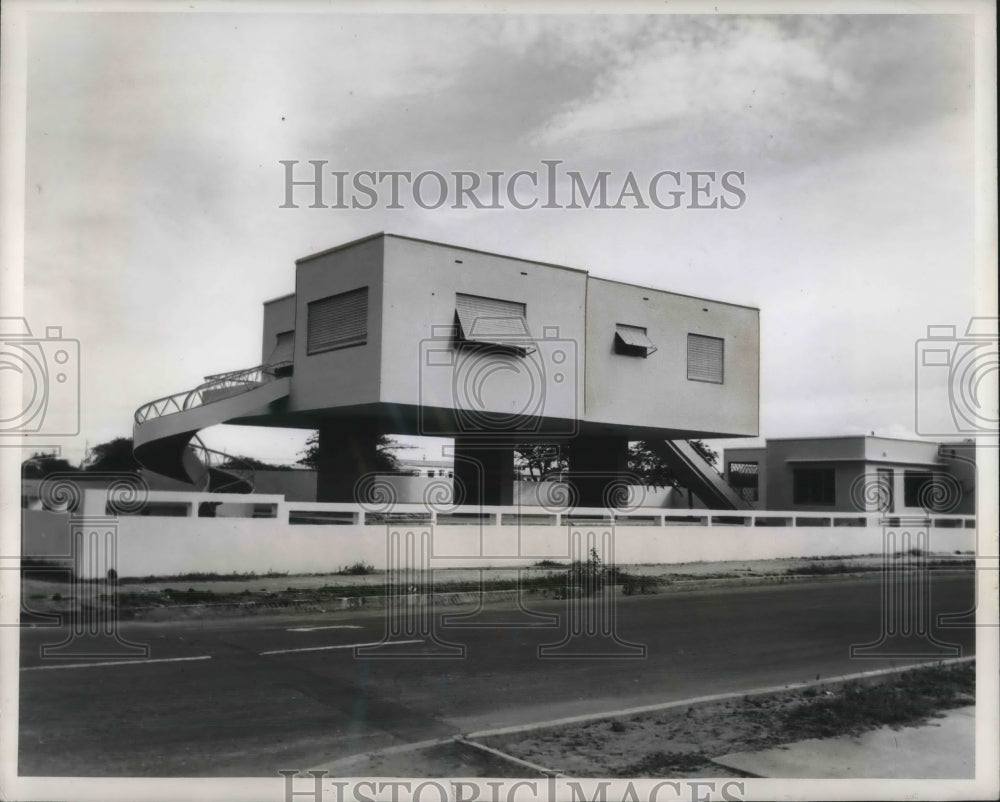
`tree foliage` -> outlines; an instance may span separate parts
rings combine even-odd
[[[629,470],[641,477],[644,483],[649,486],[660,487],[681,487],[680,483],[672,470],[650,447],[646,441],[638,441],[630,444],[629,455]],[[702,440],[689,440],[690,444],[707,463],[714,468],[720,456]]]
[[[218,466],[220,469],[265,471],[288,471],[293,470],[293,466],[278,464],[274,464],[251,457],[243,455],[231,455]]]
[[[378,436],[376,443],[375,470],[379,472],[392,473],[398,473],[402,471],[402,465],[395,452],[401,450],[413,448],[413,446],[403,445],[388,435],[384,434]],[[306,442],[306,446],[297,464],[316,469],[319,465],[319,432],[314,432]]]
[[[142,467],[134,455],[132,438],[119,437],[94,446],[89,452],[82,467],[86,471],[94,471],[118,473],[137,473]]]
[[[53,454],[38,453],[33,454],[21,463],[21,474],[23,479],[42,479],[52,474],[78,472],[79,468],[68,461]]]
[[[552,474],[564,471],[568,468],[568,462],[564,450],[549,444],[516,445],[514,450],[515,460],[515,467],[519,474],[526,470],[528,481],[541,481]]]
[[[565,450],[549,443],[515,446],[515,466],[519,472],[527,472],[527,479],[531,481],[540,481],[557,474],[570,470]],[[679,483],[672,470],[650,447],[644,440],[629,443],[628,472],[637,475],[647,486],[670,487],[678,487]],[[715,467],[720,456],[701,440],[690,440],[690,444],[709,465]]]

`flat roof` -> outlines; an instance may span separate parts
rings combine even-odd
[[[934,462],[918,459],[908,459],[901,457],[875,457],[859,456],[857,457],[829,457],[789,458],[783,461],[787,464],[808,464],[815,465],[836,463],[845,464],[868,463],[877,463],[891,465],[910,465],[936,467],[944,463],[938,461]]]
[[[496,257],[584,274],[590,279],[627,286],[646,291],[669,294],[694,300],[752,310],[759,312],[760,308],[756,306],[685,294],[669,290],[591,275],[588,270],[565,265],[467,247],[443,242],[386,232],[378,232],[296,259],[296,265],[370,241],[380,237],[387,237],[466,252]]]
[[[866,434],[859,434],[855,435],[810,436],[777,438],[767,438],[768,441],[780,442],[799,441],[818,441],[835,440],[858,439],[869,439],[884,440],[896,442],[902,442],[919,443],[927,445],[938,445],[943,443],[943,441],[929,439],[905,438]]]
[[[673,295],[677,297],[681,297],[708,303],[731,306],[739,308],[748,309],[760,312],[759,307],[725,301],[699,296],[695,296],[663,289],[641,285],[623,281],[596,276],[588,274],[588,280],[607,282],[635,288],[646,291]]]
[[[379,232],[296,259],[297,264],[336,252],[380,237],[384,238],[391,237],[396,239],[431,245],[471,253],[475,253],[560,269],[587,274],[587,270],[564,265],[478,249],[437,241],[386,232]]]
[[[292,292],[263,301],[264,306],[265,305],[273,303],[290,298],[294,297],[296,293]]]

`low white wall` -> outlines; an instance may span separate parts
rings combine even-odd
[[[222,528],[198,526],[198,520],[144,519],[119,527],[118,576],[166,575],[196,571],[233,572],[285,571],[295,573],[333,571],[362,559],[380,570],[387,569],[390,532],[401,536],[402,566],[461,567],[528,566],[541,559],[566,560],[586,554],[591,542],[601,550],[603,534],[611,527],[527,527],[507,526],[471,527],[301,526],[276,528],[273,521],[226,521]],[[661,564],[722,560],[742,560],[878,553],[884,548],[881,529],[843,529],[744,527],[717,526],[709,528],[679,527],[621,527],[614,530],[614,559],[618,564]],[[932,530],[929,549],[947,552],[970,550],[976,546],[973,530]],[[428,535],[429,563],[423,563],[419,554],[424,534]],[[574,532],[583,536],[583,547],[574,553],[572,538]],[[407,548],[407,533],[413,533],[414,549]]]
[[[150,505],[183,504],[188,517],[148,514],[108,515],[106,492],[87,489],[81,515],[23,510],[23,557],[67,556],[74,531],[77,537],[76,570],[84,577],[104,576],[111,567],[122,577],[207,572],[331,572],[361,560],[379,569],[394,567],[466,567],[527,566],[544,559],[563,561],[585,557],[593,544],[605,560],[625,564],[660,564],[705,561],[834,556],[881,553],[887,536],[890,552],[914,548],[950,553],[976,549],[976,533],[970,518],[903,519],[889,527],[878,515],[816,516],[795,513],[695,513],[685,525],[686,512],[650,508],[631,511],[612,526],[610,510],[553,511],[540,508],[487,507],[480,510],[431,510],[421,505],[394,505],[392,515],[412,516],[412,522],[376,523],[375,512],[352,505],[288,502],[277,496],[255,496],[256,505],[240,505],[247,517],[198,517],[197,511],[206,500],[232,502],[232,495],[159,492],[150,494]],[[865,526],[834,526],[840,520]],[[297,521],[322,519],[323,523],[289,523]],[[263,510],[276,517],[255,518]],[[517,524],[519,511],[527,523]]]
[[[587,555],[590,545],[595,545],[608,562],[604,537],[613,530],[614,561],[622,565],[880,553],[884,549],[882,528],[753,527],[717,525],[710,527],[682,526],[543,526],[491,525],[487,526],[329,525],[289,525],[266,519],[218,519],[126,517],[116,523],[118,576],[169,575],[192,572],[331,572],[360,560],[382,570],[388,568],[390,548],[400,550],[397,566],[462,567],[527,566],[543,559],[563,561]],[[931,529],[929,542],[917,540],[916,532],[929,530],[904,528],[891,531],[912,533],[910,541],[897,540],[892,550],[917,547],[949,553],[975,549],[974,529]],[[112,565],[88,563],[92,567],[83,574],[101,573]]]

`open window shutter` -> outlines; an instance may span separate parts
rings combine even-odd
[[[656,351],[656,347],[648,337],[646,328],[642,327],[616,323],[615,344],[616,353],[646,357]]]
[[[293,361],[294,349],[294,330],[277,333],[276,344],[265,364],[270,365],[278,365],[288,363]]]
[[[524,354],[535,350],[530,344],[531,336],[526,319],[526,306],[522,303],[457,293],[456,298],[456,313],[458,318],[461,339],[469,343],[488,344],[511,348]]]

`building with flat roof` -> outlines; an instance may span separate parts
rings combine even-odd
[[[468,504],[512,504],[513,448],[518,443],[547,442],[566,449],[580,506],[602,506],[607,489],[625,470],[629,440],[682,441],[693,438],[756,436],[758,427],[759,313],[757,309],[593,277],[583,270],[388,234],[377,234],[296,260],[294,293],[264,302],[260,366],[210,378],[192,391],[151,402],[136,412],[135,455],[150,468],[175,476],[192,473],[187,444],[196,431],[213,423],[309,428],[319,430],[318,501],[356,501],[358,480],[375,470],[376,439],[384,433],[452,437],[456,497]]]
[[[971,441],[944,443],[859,435],[857,436],[768,439],[764,448],[726,448],[724,458],[726,479],[734,489],[759,509],[843,512],[883,512],[889,514],[922,514],[933,513],[975,515],[975,444]]]

